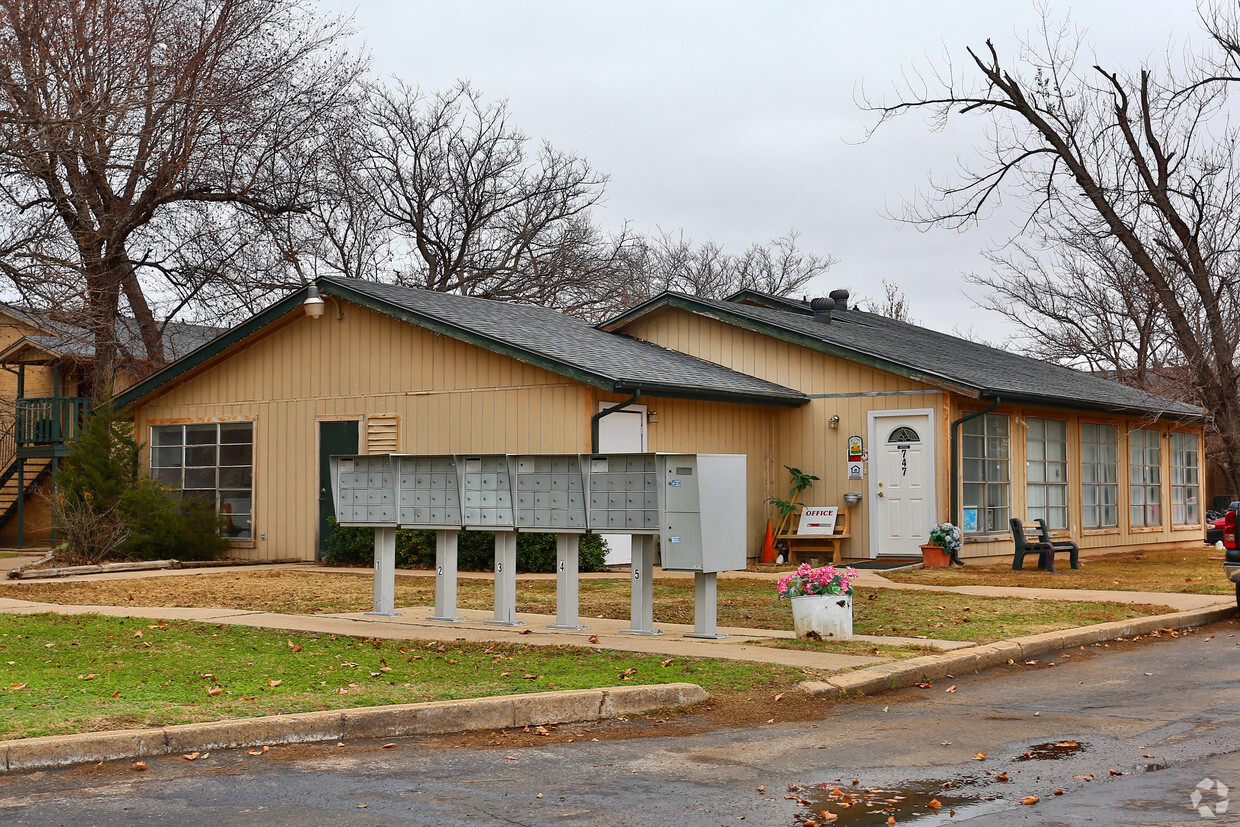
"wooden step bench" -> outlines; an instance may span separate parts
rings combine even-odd
[[[849,508],[839,508],[833,535],[798,535],[795,530],[796,525],[794,520],[793,532],[776,535],[776,543],[785,542],[788,549],[788,562],[796,564],[811,558],[825,559],[829,552],[832,564],[837,565],[842,562],[842,542],[851,536],[849,528]]]

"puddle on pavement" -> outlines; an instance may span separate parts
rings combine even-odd
[[[1049,742],[1032,746],[1022,754],[1015,757],[1015,761],[1044,760],[1057,760],[1073,756],[1088,747],[1086,743],[1068,740],[1059,742]]]
[[[825,784],[812,787],[790,787],[788,795],[796,799],[801,808],[793,821],[797,826],[813,822],[822,827],[867,827],[872,824],[886,827],[893,816],[898,824],[915,824],[922,825],[949,824],[955,821],[1010,807],[1010,802],[993,795],[967,789],[965,780],[945,781],[930,780],[888,787]]]

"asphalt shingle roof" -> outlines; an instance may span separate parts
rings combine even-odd
[[[44,331],[44,335],[32,335],[24,338],[35,345],[63,356],[93,358],[95,352],[93,333],[86,327],[58,317],[46,311],[3,305],[4,311]],[[184,356],[223,333],[226,328],[172,321],[166,325],[162,333],[166,359],[173,361]],[[137,323],[132,317],[124,316],[117,319],[118,338],[122,348],[133,358],[142,359],[146,352]]]
[[[1194,419],[1204,416],[1200,407],[1164,399],[1120,383],[861,310],[833,311],[830,324],[814,321],[812,315],[757,306],[670,293],[651,300],[644,308],[652,309],[663,303],[681,304],[713,315],[732,316],[820,341],[829,347],[843,349],[867,358],[899,366],[910,372],[1012,400],[1035,401],[1069,407],[1144,413]],[[622,327],[627,318],[642,313],[643,307],[603,324],[607,328]]]
[[[639,389],[653,393],[656,387],[672,392],[754,396],[798,405],[807,399],[799,392],[673,350],[619,334],[603,331],[584,321],[546,308],[350,279],[330,277],[318,280],[328,294],[334,285],[369,296],[382,302],[490,340],[502,347],[516,348],[609,381],[618,389]]]

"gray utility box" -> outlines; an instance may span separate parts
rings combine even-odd
[[[452,455],[424,455],[420,456],[393,456],[397,468],[398,522],[401,528],[457,530],[462,524],[461,488],[456,457]]]
[[[663,569],[707,573],[745,569],[746,563],[747,520],[746,503],[746,456],[723,454],[657,454],[656,458],[659,478],[658,508],[664,519],[659,528],[661,560]]]
[[[343,526],[372,527],[394,527],[398,524],[396,476],[392,458],[388,455],[330,457],[330,467],[337,522]]]
[[[515,501],[515,524],[519,530],[553,533],[585,533],[587,525],[586,503],[580,458],[574,455],[509,455],[508,465]]]
[[[658,495],[660,486],[655,454],[597,454],[580,456],[586,484],[587,523],[590,531],[595,533],[658,534],[660,528]]]
[[[490,455],[457,455],[456,460],[461,479],[462,527],[469,529],[512,529],[515,525],[508,457],[502,454]]]

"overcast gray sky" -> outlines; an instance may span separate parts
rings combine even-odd
[[[477,0],[319,0],[325,8],[352,11],[378,75],[396,75],[433,92],[466,77],[490,98],[508,98],[514,122],[532,137],[580,154],[611,178],[597,221],[612,229],[628,221],[640,232],[683,229],[698,242],[712,237],[734,251],[798,228],[805,248],[841,260],[815,287],[816,295],[844,285],[861,294],[881,295],[883,277],[896,282],[907,292],[916,321],[945,331],[969,327],[989,340],[1002,340],[1007,330],[1002,318],[976,309],[963,274],[987,268],[979,250],[1011,230],[1000,218],[961,235],[941,228],[924,233],[886,218],[932,174],[940,177],[953,171],[958,154],[968,156],[981,131],[964,127],[936,135],[916,116],[885,126],[870,142],[860,142],[871,118],[854,103],[859,89],[882,93],[910,69],[940,62],[946,48],[959,65],[966,46],[982,47],[989,36],[1004,54],[1014,53],[1017,38],[1035,30],[1038,15],[1034,3],[927,0],[708,2]],[[1170,41],[1200,36],[1192,0],[1048,3],[1053,16],[1068,14],[1087,31],[1101,63],[1119,68],[1162,55]]]

